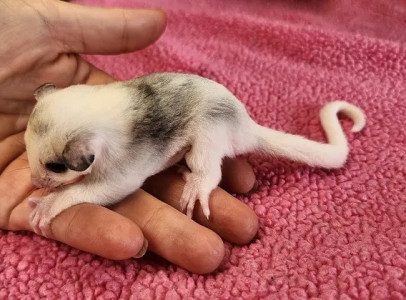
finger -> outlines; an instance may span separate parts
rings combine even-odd
[[[110,259],[119,260],[142,256],[146,252],[143,251],[144,237],[139,227],[128,219],[106,208],[92,204],[85,203],[71,207],[64,211],[53,220],[51,225],[53,238],[54,239],[75,248]],[[29,223],[29,217],[32,210],[26,199],[18,205],[17,205],[10,216],[10,230],[22,230],[33,231]]]
[[[28,115],[16,114],[1,114],[0,112],[0,140],[2,140],[7,137],[23,131],[25,128],[28,121],[29,116]]]
[[[2,172],[7,166],[9,164],[15,159],[21,155],[25,151],[24,138],[24,132],[21,132],[10,136],[0,141],[0,172]],[[25,167],[28,167],[28,163],[29,162],[25,161]],[[27,159],[26,156],[21,159]]]
[[[99,255],[106,258],[118,260],[141,256],[146,252],[143,248],[144,240],[144,236],[140,228],[133,222],[127,218],[116,213],[106,208],[92,204],[85,203],[70,208],[64,211],[53,220],[52,225],[52,229],[55,239],[78,249]]]
[[[233,158],[235,159],[228,158],[223,159],[222,172],[222,180],[220,186],[226,190],[232,192],[242,194],[253,192],[256,190],[257,186],[255,175],[251,166],[245,159],[241,158]]]
[[[74,76],[73,80],[71,80],[70,84],[85,84],[92,85],[105,84],[110,83],[116,81],[112,76],[101,70],[89,63],[79,56],[76,56],[77,64],[76,70],[74,72]],[[68,85],[66,83],[63,87]]]
[[[29,78],[29,81],[35,83],[25,90],[13,91],[13,97],[17,99],[32,99],[35,89],[46,82],[50,82],[54,84],[59,88],[63,88],[75,84],[105,84],[114,81],[114,78],[113,78],[104,72],[98,69],[78,55],[72,55],[59,55],[57,59],[53,60],[52,62],[42,69],[40,77],[37,73],[37,70],[25,75]],[[64,72],[60,73],[62,69]]]
[[[20,225],[21,219],[16,220],[11,216],[13,211],[34,188],[31,183],[30,174],[26,157],[26,152],[9,164],[7,168],[0,174],[0,189],[1,193],[0,202],[0,228],[12,230],[19,226],[13,221],[18,221]],[[27,227],[25,227],[20,229],[21,230]]]
[[[0,93],[0,112],[4,114],[14,114],[29,115],[31,112],[36,102],[34,101],[25,101],[10,99],[3,97]]]
[[[116,81],[112,76],[101,70],[89,63],[79,56],[76,56],[77,64],[76,70],[74,71],[74,75],[73,80],[69,84],[83,84],[94,85],[105,84],[110,83]]]
[[[56,11],[46,10],[45,12],[48,17],[49,21],[53,25],[51,29],[52,38],[60,41],[64,52],[100,54],[108,54],[129,52],[141,49],[153,43],[164,31],[166,24],[166,16],[163,11],[155,10],[111,9],[84,6],[80,5],[60,2],[55,2]]]
[[[106,84],[115,81],[115,80],[113,77],[101,70],[92,65],[91,66],[89,74],[86,79],[85,83],[89,85]]]
[[[194,213],[194,218],[198,223],[215,231],[224,239],[236,244],[246,244],[254,238],[258,230],[258,219],[254,211],[246,205],[223,190],[218,188],[212,192],[210,200],[210,222],[205,216],[198,201]],[[163,172],[148,179],[143,188],[157,198],[180,210],[180,200],[185,182],[177,171],[175,166]]]
[[[139,225],[148,241],[150,250],[164,258],[192,272],[201,274],[211,272],[217,268],[223,260],[224,252],[224,246],[222,241],[219,236],[212,231],[194,222],[181,213],[142,190],[138,190],[135,194],[129,197],[125,200],[117,204],[113,209],[119,213],[129,218]]]
[[[70,208],[59,215],[55,218],[52,224],[52,229],[55,239],[76,248],[111,259],[124,259],[138,255],[143,246],[144,240],[143,235],[138,226],[129,220],[105,208],[99,206],[88,204],[81,204]],[[26,152],[10,164],[0,176],[0,189],[1,193],[0,206],[0,228],[10,230],[25,230],[32,231],[29,221],[29,216],[32,210],[26,199],[31,194],[34,189],[30,179],[30,173],[26,159]],[[43,193],[37,190],[33,195],[36,193]]]
[[[63,88],[75,84],[87,84],[92,85],[109,83],[115,81],[113,77],[102,71],[86,61],[78,55],[61,55],[58,60],[54,60],[52,64],[44,71],[42,72],[41,77],[31,92],[32,96],[34,92],[34,89],[45,82],[51,82],[59,88]],[[61,69],[66,69],[66,66],[70,66],[69,71],[63,74],[59,74]],[[25,95],[21,94],[15,97],[22,97]]]

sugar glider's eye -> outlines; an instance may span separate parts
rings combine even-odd
[[[46,169],[47,169],[55,173],[63,173],[67,171],[67,166],[65,164],[61,163],[56,163],[50,162],[45,164]]]

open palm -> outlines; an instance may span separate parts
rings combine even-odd
[[[46,82],[52,82],[60,88],[79,83],[93,84],[113,81],[111,77],[83,60],[77,53],[117,53],[133,51],[149,45],[159,37],[165,28],[165,15],[162,11],[106,9],[86,7],[52,0],[25,1],[21,0],[3,0],[0,4],[0,18],[6,24],[0,32],[0,60],[3,66],[0,71],[0,229],[33,231],[29,224],[30,207],[26,200],[28,196],[43,192],[32,185],[23,139],[24,130],[30,113],[35,104],[33,93],[36,88]],[[111,210],[90,204],[82,204],[72,207],[56,217],[52,224],[53,238],[80,249],[114,259],[121,259],[144,254],[147,240],[151,250],[173,262],[195,272],[209,272],[218,266],[223,256],[223,244],[218,235],[236,243],[247,243],[256,233],[258,224],[255,216],[250,209],[219,188],[213,193],[213,198],[223,198],[218,201],[212,201],[213,222],[209,223],[198,209],[194,217],[207,227],[200,226],[157,198],[176,207],[183,187],[183,182],[175,172],[170,170],[149,180],[145,187],[148,192],[141,189]],[[255,179],[251,169],[244,160],[227,161],[224,168],[226,184],[232,191],[247,192],[253,187]],[[178,235],[176,246],[168,237],[168,232]]]

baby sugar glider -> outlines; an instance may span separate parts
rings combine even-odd
[[[172,73],[156,73],[131,80],[95,86],[77,85],[59,89],[50,84],[45,84],[34,93],[37,103],[30,117],[25,136],[25,140],[33,183],[38,187],[52,188],[50,193],[41,198],[32,197],[30,201],[34,208],[30,221],[36,232],[47,236],[50,232],[50,221],[64,210],[74,205],[85,202],[108,205],[118,202],[142,186],[146,179],[166,168],[170,159],[183,148],[191,147],[184,157],[189,171],[184,171],[185,186],[180,200],[182,208],[187,210],[187,215],[191,217],[196,199],[200,201],[205,217],[210,218],[209,201],[210,194],[220,181],[222,159],[254,151],[259,151],[316,166],[327,168],[340,168],[345,163],[349,151],[346,138],[336,115],[341,112],[354,120],[352,132],[359,132],[365,125],[365,115],[358,107],[343,101],[337,101],[326,104],[320,111],[321,124],[327,136],[328,144],[316,142],[303,137],[274,130],[261,126],[251,119],[242,103],[225,87],[213,81],[196,75]],[[84,179],[72,184],[66,184],[84,175]]]

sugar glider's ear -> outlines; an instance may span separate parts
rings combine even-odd
[[[92,146],[92,139],[90,135],[84,134],[79,134],[74,137],[67,142],[64,149],[62,154],[65,164],[69,169],[80,172],[87,170],[92,164],[94,162],[95,156],[94,150]]]
[[[38,101],[45,95],[55,90],[56,90],[56,86],[54,84],[50,83],[46,83],[38,87],[34,92],[34,96],[37,101]]]

